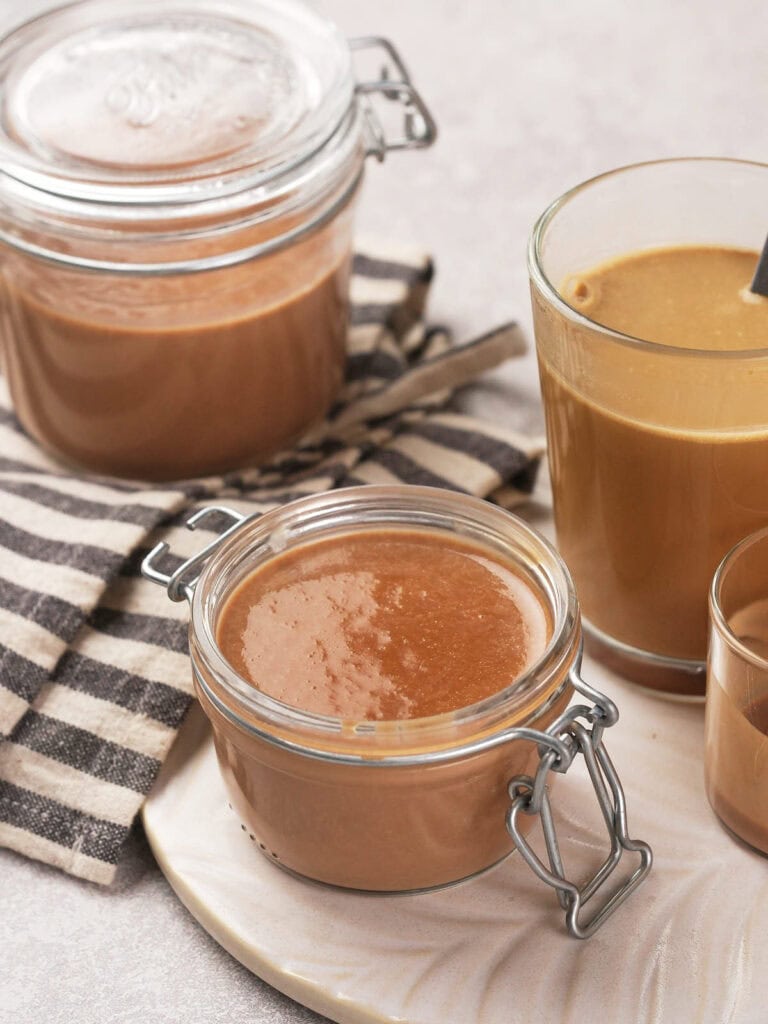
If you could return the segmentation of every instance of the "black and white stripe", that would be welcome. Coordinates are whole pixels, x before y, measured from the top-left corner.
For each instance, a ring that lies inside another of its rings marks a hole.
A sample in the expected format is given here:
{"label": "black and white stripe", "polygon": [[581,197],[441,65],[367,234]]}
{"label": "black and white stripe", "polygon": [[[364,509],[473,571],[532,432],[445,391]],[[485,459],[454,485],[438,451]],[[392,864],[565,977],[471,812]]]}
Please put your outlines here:
{"label": "black and white stripe", "polygon": [[506,503],[522,500],[532,487],[542,446],[497,427],[445,409],[451,390],[521,349],[517,328],[509,327],[455,349],[445,330],[424,325],[423,309],[432,269],[429,259],[364,251],[354,257],[347,383],[327,421],[292,451],[279,453],[267,465],[219,477],[148,488],[99,477],[84,478],[49,458],[18,428],[4,382],[0,378],[0,843],[100,884],[111,881],[124,841],[190,703],[192,688],[187,654],[186,608],[171,604],[139,578],[139,561],[160,537],[171,543],[170,568],[206,541],[206,530],[192,535],[180,525],[189,510],[218,497],[246,512],[259,511],[320,490],[367,482],[425,483],[483,495],[504,494]]}

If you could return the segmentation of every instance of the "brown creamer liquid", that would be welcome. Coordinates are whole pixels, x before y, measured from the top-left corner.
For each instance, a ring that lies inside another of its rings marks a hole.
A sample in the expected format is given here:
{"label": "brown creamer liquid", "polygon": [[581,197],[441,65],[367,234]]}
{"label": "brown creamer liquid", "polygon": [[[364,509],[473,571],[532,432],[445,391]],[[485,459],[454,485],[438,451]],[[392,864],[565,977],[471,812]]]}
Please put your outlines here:
{"label": "brown creamer liquid", "polygon": [[[505,689],[543,652],[554,630],[545,595],[501,551],[433,529],[370,526],[304,543],[269,557],[227,595],[216,622],[218,648],[246,681],[290,705],[342,719],[347,727],[307,740],[354,750],[360,757],[358,764],[309,757],[262,738],[260,717],[253,732],[232,721],[209,699],[207,686],[196,689],[212,725],[217,756],[233,809],[262,852],[281,865],[310,878],[349,888],[392,892],[430,887],[465,878],[499,861],[514,848],[504,820],[510,806],[509,779],[535,773],[540,759],[535,742],[519,739],[470,754],[464,745],[488,732],[518,724],[544,730],[561,715],[573,694],[568,678],[575,652],[552,673],[547,694],[493,702],[495,710],[455,717],[449,713]],[[437,764],[418,759],[436,740],[423,719],[447,711],[436,727],[439,745],[449,744],[455,753]],[[389,750],[415,757],[414,763],[372,763]],[[358,736],[355,724],[378,722]],[[206,685],[216,692],[216,677],[205,673]],[[535,819],[525,815],[520,827],[527,829]]]}
{"label": "brown creamer liquid", "polygon": [[[762,670],[731,654],[724,654],[720,665],[712,669],[707,692],[708,742],[706,755],[708,796],[714,810],[729,828],[754,847],[768,854],[768,669]],[[768,599],[762,599],[737,612],[729,621],[730,630],[749,648],[763,659],[768,659]]]}
{"label": "brown creamer liquid", "polygon": [[0,350],[15,409],[23,426],[38,441],[62,457],[95,472],[139,479],[168,480],[218,473],[258,463],[295,440],[324,415],[341,386],[344,372],[348,298],[349,256],[335,237],[345,238],[341,228],[333,225],[272,256],[211,272],[156,278],[101,277],[48,267],[15,255],[4,260],[0,315]]}
{"label": "brown creamer liquid", "polygon": [[[638,352],[606,339],[611,361],[595,358],[596,373],[615,373],[629,391],[615,397],[617,407],[632,410],[626,417],[585,397],[540,356],[541,381],[545,401],[559,547],[574,576],[584,616],[598,629],[629,646],[673,658],[703,660],[706,655],[708,586],[718,562],[735,542],[765,523],[768,516],[768,415],[752,431],[677,429],[657,425],[659,379],[638,379],[625,371]],[[560,290],[565,300],[589,319],[632,336],[681,349],[737,350],[768,348],[768,301],[747,293],[758,253],[714,247],[677,247],[629,254],[567,279]],[[711,409],[695,408],[696,392],[684,389],[670,398],[664,412],[693,423],[705,419]],[[718,423],[738,418],[738,412],[721,405],[715,410]],[[720,399],[714,387],[705,401],[716,406]],[[692,382],[698,368],[692,358],[689,370]]]}
{"label": "brown creamer liquid", "polygon": [[542,603],[530,585],[507,564],[490,556],[487,550],[426,531],[371,530],[315,541],[277,556],[248,576],[228,599],[217,624],[217,642],[223,654],[241,676],[268,695],[304,710],[351,720],[386,720],[423,718],[469,706],[504,689],[536,661],[546,647],[552,627]]}

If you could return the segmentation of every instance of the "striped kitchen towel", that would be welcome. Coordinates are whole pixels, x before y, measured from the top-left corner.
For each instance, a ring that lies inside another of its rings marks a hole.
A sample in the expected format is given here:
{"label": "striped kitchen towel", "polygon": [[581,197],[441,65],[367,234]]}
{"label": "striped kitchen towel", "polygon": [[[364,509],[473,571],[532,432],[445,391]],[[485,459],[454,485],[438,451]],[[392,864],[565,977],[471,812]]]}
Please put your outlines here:
{"label": "striped kitchen towel", "polygon": [[106,884],[112,880],[124,841],[190,704],[192,689],[187,657],[186,606],[171,603],[162,590],[139,578],[140,560],[160,538],[168,541],[178,565],[214,535],[182,528],[186,515],[206,502],[222,499],[244,513],[266,510],[289,499],[335,487],[364,483],[417,483],[454,488],[514,505],[530,493],[543,446],[502,427],[450,411],[446,404],[454,388],[524,348],[516,326],[508,326],[464,346],[452,347],[445,331],[427,326],[421,318],[432,265],[424,258],[358,253],[354,265],[346,389],[325,424],[296,447],[257,469],[165,486],[146,486],[74,473],[41,451],[19,428],[0,379],[0,843],[83,878]]}

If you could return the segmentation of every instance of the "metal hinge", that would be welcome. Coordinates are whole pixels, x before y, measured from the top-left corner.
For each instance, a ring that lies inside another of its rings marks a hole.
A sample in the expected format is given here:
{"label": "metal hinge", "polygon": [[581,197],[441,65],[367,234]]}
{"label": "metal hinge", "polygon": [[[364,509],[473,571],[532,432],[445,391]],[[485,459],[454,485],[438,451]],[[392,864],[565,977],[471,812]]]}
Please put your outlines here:
{"label": "metal hinge", "polygon": [[[571,936],[582,939],[591,936],[643,881],[651,869],[653,857],[651,847],[646,842],[630,839],[628,832],[625,796],[617,773],[602,742],[603,731],[618,721],[618,711],[614,703],[574,673],[571,680],[575,690],[592,701],[591,705],[578,704],[570,707],[546,730],[540,734],[540,762],[535,777],[521,776],[513,778],[509,784],[512,805],[507,815],[507,828],[517,848],[537,877],[556,890],[561,905],[566,912],[566,925]],[[578,886],[565,875],[554,823],[547,785],[549,772],[565,773],[579,754],[584,757],[591,782],[608,832],[609,852],[601,865],[587,881]],[[605,885],[627,853],[638,854],[639,862],[634,871],[611,890],[591,917],[582,921],[584,907]],[[520,830],[519,814],[540,816],[549,867],[542,861]]]}
{"label": "metal hinge", "polygon": [[[353,51],[375,51],[381,60],[381,70],[377,79],[358,81],[356,85],[356,93],[363,98],[363,111],[369,136],[368,155],[373,155],[381,162],[389,151],[428,147],[433,144],[437,136],[437,126],[426,104],[415,87],[401,57],[391,42],[383,37],[369,36],[350,39],[350,46]],[[368,98],[378,95],[389,101],[401,104],[403,108],[403,128],[400,134],[389,138],[372,102]]]}
{"label": "metal hinge", "polygon": [[173,572],[168,575],[155,565],[169,552],[169,545],[164,542],[159,542],[141,562],[141,572],[143,576],[153,582],[166,588],[170,599],[177,602],[184,600],[191,602],[195,585],[205,562],[224,540],[240,527],[247,517],[229,507],[221,505],[212,505],[200,509],[188,518],[185,524],[192,531],[205,519],[214,514],[225,516],[235,521],[207,545],[193,556],[187,559]]}

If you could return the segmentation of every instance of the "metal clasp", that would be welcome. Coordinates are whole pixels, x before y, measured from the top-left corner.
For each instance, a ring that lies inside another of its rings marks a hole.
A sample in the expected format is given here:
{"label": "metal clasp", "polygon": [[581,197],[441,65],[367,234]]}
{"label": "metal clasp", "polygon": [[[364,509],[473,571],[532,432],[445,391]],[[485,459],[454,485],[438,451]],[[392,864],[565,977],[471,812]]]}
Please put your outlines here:
{"label": "metal clasp", "polygon": [[[591,936],[643,881],[651,869],[653,856],[650,846],[645,842],[631,839],[628,834],[625,796],[617,773],[602,742],[603,731],[618,721],[618,710],[613,702],[586,683],[574,671],[571,681],[576,691],[593,702],[590,706],[581,704],[570,707],[546,730],[540,733],[540,762],[535,777],[519,776],[510,780],[509,789],[512,805],[507,815],[506,824],[518,850],[537,876],[557,891],[560,904],[566,912],[566,924],[570,935],[582,939]],[[546,783],[550,771],[565,773],[579,753],[583,756],[610,838],[610,852],[592,877],[580,886],[566,879],[558,842]],[[614,889],[590,918],[582,920],[582,910],[604,885],[617,868],[625,853],[639,854],[639,864],[624,882]],[[540,816],[549,867],[540,859],[520,830],[518,820],[521,813]]]}
{"label": "metal clasp", "polygon": [[388,100],[400,103],[404,109],[402,134],[389,139],[383,125],[371,102],[365,101],[363,111],[370,138],[367,155],[374,155],[381,163],[388,151],[428,147],[433,144],[437,136],[437,126],[426,104],[416,89],[401,57],[391,42],[383,37],[369,36],[350,39],[350,48],[355,51],[376,50],[383,59],[378,79],[357,82],[356,91],[359,96],[367,97],[379,94]]}
{"label": "metal clasp", "polygon": [[212,505],[200,509],[188,518],[185,524],[189,530],[195,530],[203,520],[214,514],[223,515],[233,520],[233,524],[226,529],[200,551],[186,560],[172,573],[168,575],[154,565],[171,550],[166,542],[159,542],[141,562],[141,573],[145,578],[166,588],[170,599],[177,602],[185,599],[191,603],[195,585],[199,577],[203,564],[225,539],[238,529],[247,517],[234,510],[222,505]]}

